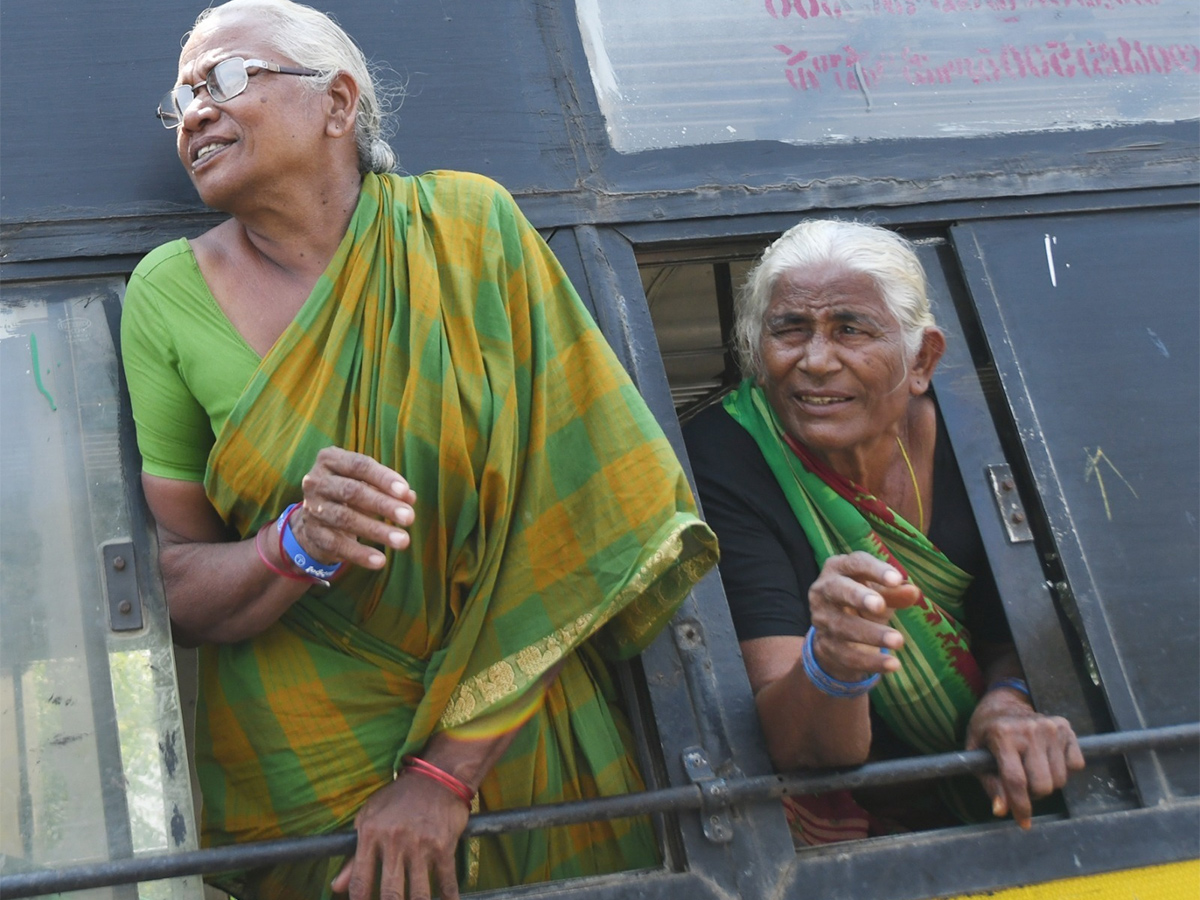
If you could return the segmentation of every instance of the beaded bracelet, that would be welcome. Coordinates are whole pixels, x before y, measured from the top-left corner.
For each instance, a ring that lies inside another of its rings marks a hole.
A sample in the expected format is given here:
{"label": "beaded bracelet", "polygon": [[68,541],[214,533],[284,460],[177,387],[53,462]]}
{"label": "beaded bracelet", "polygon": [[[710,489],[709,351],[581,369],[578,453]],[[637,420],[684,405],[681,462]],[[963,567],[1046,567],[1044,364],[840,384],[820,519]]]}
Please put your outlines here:
{"label": "beaded bracelet", "polygon": [[815,626],[811,626],[806,635],[802,648],[802,660],[805,673],[816,688],[826,695],[837,698],[854,698],[866,694],[878,683],[881,677],[878,672],[865,679],[855,682],[847,682],[835,678],[824,671],[815,658],[812,646],[816,631]]}
{"label": "beaded bracelet", "polygon": [[279,534],[280,556],[289,560],[311,580],[328,587],[329,581],[342,567],[342,562],[332,564],[322,563],[309,556],[296,539],[290,525],[290,518],[303,504],[294,502],[282,512],[276,522],[276,528]]}
{"label": "beaded bracelet", "polygon": [[401,758],[405,771],[411,771],[424,776],[436,782],[454,793],[470,810],[475,792],[458,778],[425,760],[409,755]]}
{"label": "beaded bracelet", "polygon": [[278,575],[289,579],[307,582],[311,582],[313,580],[306,575],[288,571],[276,565],[269,560],[262,547],[259,539],[262,534],[269,526],[269,523],[257,532],[254,541],[256,550],[260,559],[269,570]]}
{"label": "beaded bracelet", "polygon": [[1031,698],[1031,693],[1027,683],[1024,679],[1010,676],[997,678],[990,683],[988,687],[989,692],[998,688],[1009,688],[1025,695],[1026,698]]}

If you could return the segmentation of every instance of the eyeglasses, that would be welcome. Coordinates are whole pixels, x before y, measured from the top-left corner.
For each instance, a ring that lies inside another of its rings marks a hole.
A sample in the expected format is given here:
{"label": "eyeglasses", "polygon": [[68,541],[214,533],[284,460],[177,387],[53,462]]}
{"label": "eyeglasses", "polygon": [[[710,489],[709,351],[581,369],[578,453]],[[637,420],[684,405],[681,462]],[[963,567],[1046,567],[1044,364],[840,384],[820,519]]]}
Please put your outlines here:
{"label": "eyeglasses", "polygon": [[[320,72],[312,69],[283,66],[263,60],[228,57],[211,68],[203,81],[192,85],[185,84],[177,85],[161,99],[156,115],[167,129],[174,129],[181,125],[184,111],[194,100],[196,90],[204,86],[214,102],[223,103],[238,96],[246,89],[251,75],[266,71],[282,74],[302,76],[318,76]],[[260,71],[249,72],[252,68]]]}

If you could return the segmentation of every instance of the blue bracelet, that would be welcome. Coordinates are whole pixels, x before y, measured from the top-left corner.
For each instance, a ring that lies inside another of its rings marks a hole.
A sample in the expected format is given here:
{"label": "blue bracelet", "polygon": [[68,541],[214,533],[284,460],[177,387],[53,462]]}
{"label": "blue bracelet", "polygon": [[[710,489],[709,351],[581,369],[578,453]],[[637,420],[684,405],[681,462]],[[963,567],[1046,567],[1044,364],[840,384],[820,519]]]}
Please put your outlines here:
{"label": "blue bracelet", "polygon": [[812,645],[816,631],[813,625],[807,633],[802,648],[802,660],[805,673],[817,689],[829,696],[837,698],[854,698],[866,694],[880,681],[881,675],[876,673],[865,679],[855,682],[847,682],[832,677],[821,668],[814,655]]}
{"label": "blue bracelet", "polygon": [[293,511],[302,504],[294,503],[285,508],[277,520],[276,529],[281,533],[281,547],[289,561],[309,577],[326,584],[341,567],[342,563],[329,564],[319,562],[308,555],[295,538],[289,521]]}
{"label": "blue bracelet", "polygon": [[1017,677],[1001,677],[992,681],[987,688],[989,692],[998,688],[1008,688],[1019,692],[1031,699],[1031,692],[1025,680]]}

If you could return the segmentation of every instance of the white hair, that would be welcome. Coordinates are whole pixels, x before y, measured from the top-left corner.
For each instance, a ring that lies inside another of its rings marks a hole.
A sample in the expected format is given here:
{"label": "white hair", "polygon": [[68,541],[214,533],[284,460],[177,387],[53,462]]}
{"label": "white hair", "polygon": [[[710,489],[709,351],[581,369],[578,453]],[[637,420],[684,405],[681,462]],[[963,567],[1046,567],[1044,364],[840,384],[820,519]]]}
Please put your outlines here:
{"label": "white hair", "polygon": [[937,326],[929,305],[925,273],[910,243],[895,233],[877,226],[834,220],[812,220],[795,225],[771,244],[749,274],[737,297],[733,338],[734,348],[744,375],[761,378],[764,374],[761,347],[763,321],[778,278],[790,271],[832,267],[849,274],[865,274],[874,281],[886,306],[900,323],[906,355],[910,360],[920,349],[925,329]]}
{"label": "white hair", "polygon": [[355,136],[360,172],[390,173],[396,166],[396,155],[384,136],[385,111],[381,106],[379,86],[361,49],[330,16],[311,7],[288,0],[230,0],[224,4],[206,9],[197,17],[193,29],[211,17],[224,13],[246,12],[262,16],[271,22],[269,41],[274,48],[301,67],[313,69],[322,74],[302,80],[314,91],[325,91],[340,71],[353,78],[359,89]]}

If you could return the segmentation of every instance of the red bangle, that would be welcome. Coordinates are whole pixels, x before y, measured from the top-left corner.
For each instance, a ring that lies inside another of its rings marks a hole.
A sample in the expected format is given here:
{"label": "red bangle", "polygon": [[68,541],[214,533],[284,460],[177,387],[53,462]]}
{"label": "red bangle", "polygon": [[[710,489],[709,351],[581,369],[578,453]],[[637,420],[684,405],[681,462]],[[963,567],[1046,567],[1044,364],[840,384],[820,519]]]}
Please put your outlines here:
{"label": "red bangle", "polygon": [[262,549],[259,539],[263,531],[270,526],[270,522],[256,533],[254,541],[256,550],[260,559],[269,570],[278,575],[293,580],[309,582],[312,581],[307,576],[287,571],[281,568],[270,561]]}
{"label": "red bangle", "polygon": [[463,782],[451,774],[424,760],[414,756],[403,756],[402,761],[406,769],[422,775],[442,785],[459,797],[470,810],[475,792]]}

